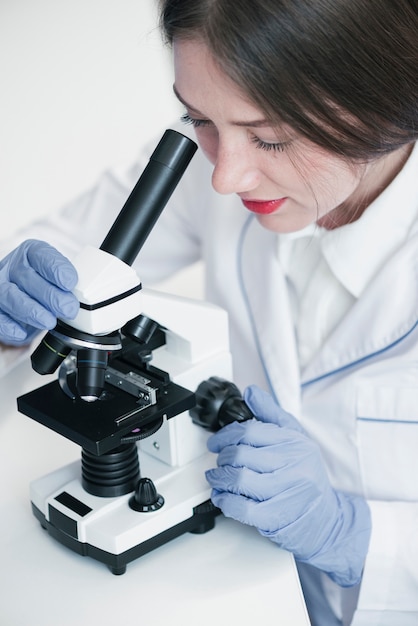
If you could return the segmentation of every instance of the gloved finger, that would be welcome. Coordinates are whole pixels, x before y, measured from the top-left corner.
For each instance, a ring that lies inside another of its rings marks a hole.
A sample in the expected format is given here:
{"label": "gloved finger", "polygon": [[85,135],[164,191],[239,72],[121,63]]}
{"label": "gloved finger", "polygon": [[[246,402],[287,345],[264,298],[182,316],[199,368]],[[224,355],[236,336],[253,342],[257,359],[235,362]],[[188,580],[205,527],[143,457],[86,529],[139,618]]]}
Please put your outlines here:
{"label": "gloved finger", "polygon": [[261,447],[262,448],[243,444],[226,446],[220,450],[217,459],[217,467],[229,465],[236,467],[247,467],[256,472],[273,472],[276,470],[293,470],[299,463],[306,462],[312,456],[311,452],[314,444],[309,441],[305,441],[304,436],[298,433],[294,436],[294,431],[287,429],[283,432],[283,439],[278,443]]}
{"label": "gloved finger", "polygon": [[2,286],[1,307],[2,313],[18,323],[24,323],[39,329],[52,329],[56,324],[56,316],[50,311],[21,290],[14,284],[8,283]]}
{"label": "gloved finger", "polygon": [[259,502],[250,498],[240,495],[223,492],[219,492],[214,488],[211,495],[211,500],[216,507],[220,508],[224,515],[245,524],[256,527],[259,531],[272,532],[280,528],[281,522],[280,517],[280,507],[275,507],[273,512],[268,505],[269,501],[265,501]]}
{"label": "gloved finger", "polygon": [[211,495],[211,500],[216,507],[220,508],[223,514],[240,522],[257,528],[259,532],[267,536],[273,534],[285,532],[301,520],[303,523],[303,532],[301,537],[295,537],[295,544],[303,542],[303,533],[309,533],[309,526],[306,527],[304,516],[304,508],[300,504],[295,506],[295,500],[300,500],[300,497],[293,498],[289,499],[289,504],[283,496],[285,493],[277,495],[269,499],[259,500],[242,495],[213,489]]}
{"label": "gloved finger", "polygon": [[[34,338],[40,333],[39,329],[34,328],[24,325],[16,325],[18,328],[11,329],[6,326],[2,325],[0,320],[0,344],[8,346],[21,347],[29,345]],[[21,333],[25,333],[22,335]]]}
{"label": "gloved finger", "polygon": [[65,317],[71,319],[75,317],[79,309],[79,303],[76,297],[70,292],[64,291],[45,280],[30,268],[22,272],[19,285],[12,282],[2,283],[1,297],[2,310],[13,318],[33,325],[38,328],[52,328],[56,325],[56,317]]}
{"label": "gloved finger", "polygon": [[240,468],[229,466],[218,468],[214,468],[206,471],[206,478],[212,488],[216,489],[219,493],[226,492],[247,497],[257,501],[267,500],[277,495],[281,483],[279,474],[280,470],[276,470],[275,472],[259,473],[247,468]]}
{"label": "gloved finger", "polygon": [[212,502],[216,507],[220,508],[223,514],[242,523],[247,524],[252,526],[256,525],[253,519],[253,515],[251,513],[252,505],[252,501],[244,496],[229,493],[213,489],[211,495]]}
{"label": "gloved finger", "polygon": [[26,335],[23,339],[17,338],[9,338],[2,336],[1,323],[0,325],[0,343],[3,343],[4,345],[11,346],[20,347],[29,345],[34,338],[41,332],[40,330],[26,325],[21,326]]}
{"label": "gloved finger", "polygon": [[261,447],[276,443],[282,442],[283,435],[277,425],[261,422],[255,419],[251,419],[243,422],[233,422],[224,427],[210,437],[207,442],[208,449],[213,452],[217,453],[226,446],[230,445],[247,444],[257,447]]}
{"label": "gloved finger", "polygon": [[278,506],[283,508],[283,519],[293,519],[299,516],[300,510],[305,508],[308,502],[313,503],[326,491],[328,486],[321,481],[315,484],[302,472],[298,471],[287,473],[279,469],[273,472],[261,473],[245,468],[238,468],[230,466],[208,469],[205,476],[210,485],[220,493],[224,492],[247,497],[259,502],[266,501],[272,511]]}
{"label": "gloved finger", "polygon": [[25,329],[19,324],[14,320],[11,319],[10,316],[0,311],[0,341],[9,345],[16,345],[22,342],[27,342],[27,333]]}
{"label": "gloved finger", "polygon": [[[25,251],[28,265],[41,276],[48,281],[67,291],[71,291],[76,285],[78,278],[76,270],[69,260],[57,250],[46,242],[34,240],[26,242]],[[21,263],[12,263],[11,274],[11,280],[15,279],[12,271],[15,266],[20,273],[21,267]]]}
{"label": "gloved finger", "polygon": [[251,411],[258,420],[275,424],[282,427],[286,427],[303,432],[303,428],[293,416],[287,412],[273,399],[271,395],[262,390],[255,385],[251,385],[245,389],[243,396],[245,402]]}

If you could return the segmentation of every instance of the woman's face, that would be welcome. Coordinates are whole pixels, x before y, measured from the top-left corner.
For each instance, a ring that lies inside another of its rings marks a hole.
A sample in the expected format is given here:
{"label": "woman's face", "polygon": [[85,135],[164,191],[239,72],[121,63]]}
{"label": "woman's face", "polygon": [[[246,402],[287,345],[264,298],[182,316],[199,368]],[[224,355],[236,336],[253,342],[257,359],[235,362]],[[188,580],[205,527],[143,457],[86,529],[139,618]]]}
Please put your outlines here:
{"label": "woman's face", "polygon": [[248,210],[255,212],[260,223],[270,230],[281,233],[297,231],[314,222],[328,228],[339,226],[356,218],[394,175],[394,158],[382,159],[371,164],[354,167],[343,160],[303,138],[287,127],[272,127],[261,111],[248,101],[240,90],[215,64],[206,46],[198,40],[174,42],[175,92],[186,108],[185,118],[194,124],[201,149],[214,166],[212,181],[214,189],[221,194],[237,194]]}

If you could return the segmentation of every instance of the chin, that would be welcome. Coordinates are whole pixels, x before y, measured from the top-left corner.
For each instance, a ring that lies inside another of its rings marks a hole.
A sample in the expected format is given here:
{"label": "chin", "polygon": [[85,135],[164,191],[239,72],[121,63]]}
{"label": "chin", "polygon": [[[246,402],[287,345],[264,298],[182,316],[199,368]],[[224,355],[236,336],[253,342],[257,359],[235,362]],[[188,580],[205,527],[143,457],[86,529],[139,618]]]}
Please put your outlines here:
{"label": "chin", "polygon": [[315,218],[307,219],[307,216],[290,217],[282,214],[274,214],[272,215],[257,215],[257,219],[261,226],[266,229],[279,234],[285,234],[299,231],[305,228],[315,222]]}

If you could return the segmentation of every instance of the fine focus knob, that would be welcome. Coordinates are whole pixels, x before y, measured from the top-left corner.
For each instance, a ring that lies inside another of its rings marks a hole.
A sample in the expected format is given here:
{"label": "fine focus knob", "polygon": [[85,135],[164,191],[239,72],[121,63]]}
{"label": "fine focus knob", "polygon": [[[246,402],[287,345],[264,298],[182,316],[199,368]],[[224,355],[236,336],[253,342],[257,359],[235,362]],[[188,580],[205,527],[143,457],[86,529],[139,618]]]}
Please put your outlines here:
{"label": "fine focus knob", "polygon": [[190,412],[193,422],[201,426],[214,432],[228,424],[236,421],[240,422],[245,421],[254,417],[242,398],[241,393],[235,384],[222,378],[213,376],[200,384],[196,391],[196,405]]}
{"label": "fine focus knob", "polygon": [[140,512],[151,512],[160,509],[164,503],[164,499],[161,495],[157,493],[154,483],[150,478],[141,478],[138,482],[134,495],[130,498],[129,505],[133,510]]}

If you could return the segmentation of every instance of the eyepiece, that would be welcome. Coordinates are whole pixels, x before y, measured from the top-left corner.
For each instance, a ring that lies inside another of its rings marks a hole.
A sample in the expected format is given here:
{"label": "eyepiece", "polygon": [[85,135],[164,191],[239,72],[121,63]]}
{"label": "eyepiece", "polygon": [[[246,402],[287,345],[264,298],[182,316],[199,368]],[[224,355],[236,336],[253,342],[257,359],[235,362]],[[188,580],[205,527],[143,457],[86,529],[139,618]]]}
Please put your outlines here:
{"label": "eyepiece", "polygon": [[150,158],[149,162],[127,200],[102,244],[101,249],[117,257],[129,265],[133,263],[158,218],[168,201],[197,149],[197,144],[187,137],[169,128],[163,136]]}

